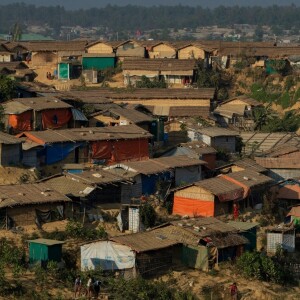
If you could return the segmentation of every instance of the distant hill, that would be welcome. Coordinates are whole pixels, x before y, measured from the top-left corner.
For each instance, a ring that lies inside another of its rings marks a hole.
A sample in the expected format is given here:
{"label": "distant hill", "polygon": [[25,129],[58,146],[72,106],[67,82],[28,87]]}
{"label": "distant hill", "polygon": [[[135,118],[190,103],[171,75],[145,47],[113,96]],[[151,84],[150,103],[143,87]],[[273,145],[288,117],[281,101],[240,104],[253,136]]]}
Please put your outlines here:
{"label": "distant hill", "polygon": [[257,0],[208,0],[210,1],[204,0],[154,0],[150,1],[142,0],[84,0],[86,1],[78,0],[63,0],[65,1],[57,0],[24,0],[20,1],[6,0],[0,0],[0,4],[10,4],[18,2],[22,2],[28,4],[33,4],[39,6],[54,6],[58,5],[63,6],[68,9],[88,8],[97,7],[103,7],[109,4],[121,6],[130,5],[152,6],[155,5],[168,5],[172,6],[180,4],[188,6],[216,7],[221,5],[226,6],[231,6],[235,5],[244,6],[259,6],[282,5],[289,5],[293,3],[298,6],[300,5],[300,0],[263,0],[265,1]]}

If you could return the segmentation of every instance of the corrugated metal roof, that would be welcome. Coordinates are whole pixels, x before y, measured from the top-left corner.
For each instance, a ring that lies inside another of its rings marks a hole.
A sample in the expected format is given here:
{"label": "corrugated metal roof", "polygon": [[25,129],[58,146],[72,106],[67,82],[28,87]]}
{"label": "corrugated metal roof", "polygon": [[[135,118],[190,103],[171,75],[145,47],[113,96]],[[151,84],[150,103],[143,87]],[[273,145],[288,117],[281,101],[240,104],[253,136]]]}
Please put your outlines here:
{"label": "corrugated metal roof", "polygon": [[73,119],[73,120],[77,121],[81,121],[88,122],[88,119],[86,117],[82,112],[77,109],[73,108],[71,108]]}
{"label": "corrugated metal roof", "polygon": [[293,139],[297,138],[297,134],[280,132],[276,133],[257,133],[241,132],[240,135],[243,140],[243,142],[245,145],[245,153],[247,154],[252,153],[254,147],[256,153],[263,153],[269,151],[269,150],[281,145],[284,145],[288,143],[290,144],[294,142],[297,144],[300,142]]}
{"label": "corrugated metal roof", "polygon": [[245,169],[254,171],[259,173],[263,173],[267,171],[268,170],[262,167],[262,166],[258,164],[253,160],[249,158],[243,158],[243,159],[233,162],[233,164],[237,166]]}
{"label": "corrugated metal roof", "polygon": [[23,142],[23,141],[18,138],[17,138],[14,136],[7,134],[3,132],[0,132],[0,143],[3,144],[19,144]]}
{"label": "corrugated metal roof", "polygon": [[246,231],[259,226],[259,223],[253,222],[245,222],[233,221],[229,221],[228,224],[234,227],[240,231]]}
{"label": "corrugated metal roof", "polygon": [[208,128],[203,128],[196,130],[200,133],[211,137],[230,136],[237,136],[240,134],[236,131],[230,130],[224,128],[218,127],[206,127]]}
{"label": "corrugated metal roof", "polygon": [[54,240],[50,239],[38,238],[39,239],[32,240],[28,240],[29,243],[36,243],[45,245],[50,246],[62,244],[66,243],[63,241]]}
{"label": "corrugated metal roof", "polygon": [[27,110],[31,110],[39,111],[49,109],[71,108],[72,106],[56,98],[52,97],[36,97],[32,98],[21,98],[13,99],[10,101],[3,104],[4,110],[6,114],[19,114]]}
{"label": "corrugated metal roof", "polygon": [[133,250],[140,253],[143,252],[157,250],[167,248],[175,245],[179,243],[178,242],[161,235],[158,232],[154,231],[147,231],[149,232],[138,233],[127,235],[126,235],[111,237],[110,240],[128,246]]}
{"label": "corrugated metal roof", "polygon": [[199,181],[194,183],[195,186],[198,186],[210,192],[214,195],[217,196],[229,193],[239,192],[243,192],[243,188],[242,187],[227,180],[221,177],[216,177],[212,178]]}
{"label": "corrugated metal roof", "polygon": [[192,141],[194,142],[182,143],[181,142],[180,147],[185,148],[186,148],[193,151],[194,152],[199,155],[206,154],[214,154],[218,152],[212,147],[208,145],[201,141]]}
{"label": "corrugated metal roof", "polygon": [[165,58],[159,59],[161,58],[155,59],[127,59],[125,58],[123,62],[122,67],[123,71],[125,72],[128,70],[134,70],[157,71],[162,71],[160,72],[167,71],[192,71],[197,68],[196,67],[196,60],[188,59],[163,59]]}
{"label": "corrugated metal roof", "polygon": [[109,110],[109,111],[116,115],[123,117],[134,123],[150,122],[153,121],[153,117],[151,117],[147,115],[136,110],[123,108],[121,107],[114,107],[110,109]]}
{"label": "corrugated metal roof", "polygon": [[61,142],[65,142],[96,141],[108,140],[131,139],[147,139],[153,137],[150,133],[135,125],[127,125],[125,126],[95,127],[83,128],[79,128],[56,130],[32,131],[23,133],[18,135],[20,137],[26,137],[30,140],[43,144]]}
{"label": "corrugated metal roof", "polygon": [[270,184],[273,180],[273,179],[260,173],[255,172],[250,170],[245,170],[236,172],[226,174],[226,177],[230,177],[236,181],[241,183],[246,186],[250,188],[253,188],[260,185]]}
{"label": "corrugated metal roof", "polygon": [[55,190],[54,190],[48,185],[44,183],[35,183],[33,184],[6,185],[0,185],[0,197],[1,199],[0,204],[0,208],[19,206],[25,205],[36,204],[48,203],[63,202],[67,202],[71,201],[69,198]]}
{"label": "corrugated metal roof", "polygon": [[121,89],[100,88],[102,89],[89,90],[85,91],[67,92],[61,93],[57,96],[63,99],[72,99],[84,102],[85,103],[94,103],[106,103],[110,100],[111,101],[124,100],[157,99],[171,99],[175,100],[188,99],[197,99],[201,100],[206,99],[214,99],[215,89],[213,88],[185,89],[180,88],[168,89],[156,88],[148,89],[150,88],[129,89],[119,88]]}
{"label": "corrugated metal roof", "polygon": [[172,106],[170,107],[169,116],[172,117],[196,117],[194,116],[208,118],[210,114],[210,105],[206,105],[208,106]]}
{"label": "corrugated metal roof", "polygon": [[135,161],[118,164],[119,165],[126,169],[127,168],[132,171],[134,171],[140,174],[148,175],[152,174],[156,174],[169,171],[172,169],[177,168],[184,167],[197,166],[206,164],[206,162],[198,159],[194,159],[187,156],[181,155],[182,156],[170,157],[163,157],[141,161]]}
{"label": "corrugated metal roof", "polygon": [[[237,96],[224,101],[220,104],[220,108],[221,107],[226,104],[228,104],[233,101],[238,100],[242,101],[243,102],[248,105],[255,106],[262,106],[264,105],[260,102],[246,95],[239,95],[241,96]],[[236,104],[231,104],[234,105]]]}

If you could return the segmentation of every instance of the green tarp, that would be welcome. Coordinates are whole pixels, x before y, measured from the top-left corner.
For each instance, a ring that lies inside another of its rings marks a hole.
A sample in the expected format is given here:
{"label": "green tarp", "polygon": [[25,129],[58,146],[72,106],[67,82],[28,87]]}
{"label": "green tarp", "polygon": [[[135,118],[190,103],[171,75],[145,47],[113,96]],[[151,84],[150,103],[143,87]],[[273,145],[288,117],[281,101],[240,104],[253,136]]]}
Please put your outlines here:
{"label": "green tarp", "polygon": [[107,68],[114,68],[115,66],[115,57],[83,57],[82,62],[83,70],[103,70]]}
{"label": "green tarp", "polygon": [[60,63],[59,66],[59,79],[69,79],[69,64],[65,63]]}

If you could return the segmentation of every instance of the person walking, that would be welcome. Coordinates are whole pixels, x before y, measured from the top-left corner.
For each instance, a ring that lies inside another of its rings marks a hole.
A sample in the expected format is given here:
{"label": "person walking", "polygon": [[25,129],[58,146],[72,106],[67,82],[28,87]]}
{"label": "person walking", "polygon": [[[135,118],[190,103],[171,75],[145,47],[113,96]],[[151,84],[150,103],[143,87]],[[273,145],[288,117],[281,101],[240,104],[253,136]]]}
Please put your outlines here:
{"label": "person walking", "polygon": [[78,275],[75,280],[74,287],[74,298],[77,299],[77,296],[80,296],[82,281],[81,282],[81,277]]}
{"label": "person walking", "polygon": [[87,295],[88,299],[91,299],[93,292],[93,277],[92,279],[91,275],[88,276],[87,287]]}
{"label": "person walking", "polygon": [[236,282],[234,282],[230,287],[230,291],[231,299],[233,300],[237,300],[238,298],[238,290]]}

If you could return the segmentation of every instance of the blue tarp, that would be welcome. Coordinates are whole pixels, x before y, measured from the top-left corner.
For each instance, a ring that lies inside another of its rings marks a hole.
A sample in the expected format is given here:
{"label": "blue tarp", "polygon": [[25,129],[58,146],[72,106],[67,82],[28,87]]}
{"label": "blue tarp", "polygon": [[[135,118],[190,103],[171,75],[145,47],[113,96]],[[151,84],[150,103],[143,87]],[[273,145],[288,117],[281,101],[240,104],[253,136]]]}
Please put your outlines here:
{"label": "blue tarp", "polygon": [[44,149],[38,152],[38,155],[40,158],[44,156],[44,163],[48,165],[51,164],[64,160],[69,154],[77,148],[83,145],[83,143],[76,143],[71,142],[67,143],[57,143],[49,145],[46,145]]}
{"label": "blue tarp", "polygon": [[149,176],[145,175],[142,175],[142,193],[146,195],[150,195],[154,194],[157,190],[157,185],[158,181],[166,181],[170,179],[171,177],[169,172],[165,172],[167,173],[162,173],[157,175],[153,175],[155,174]]}

